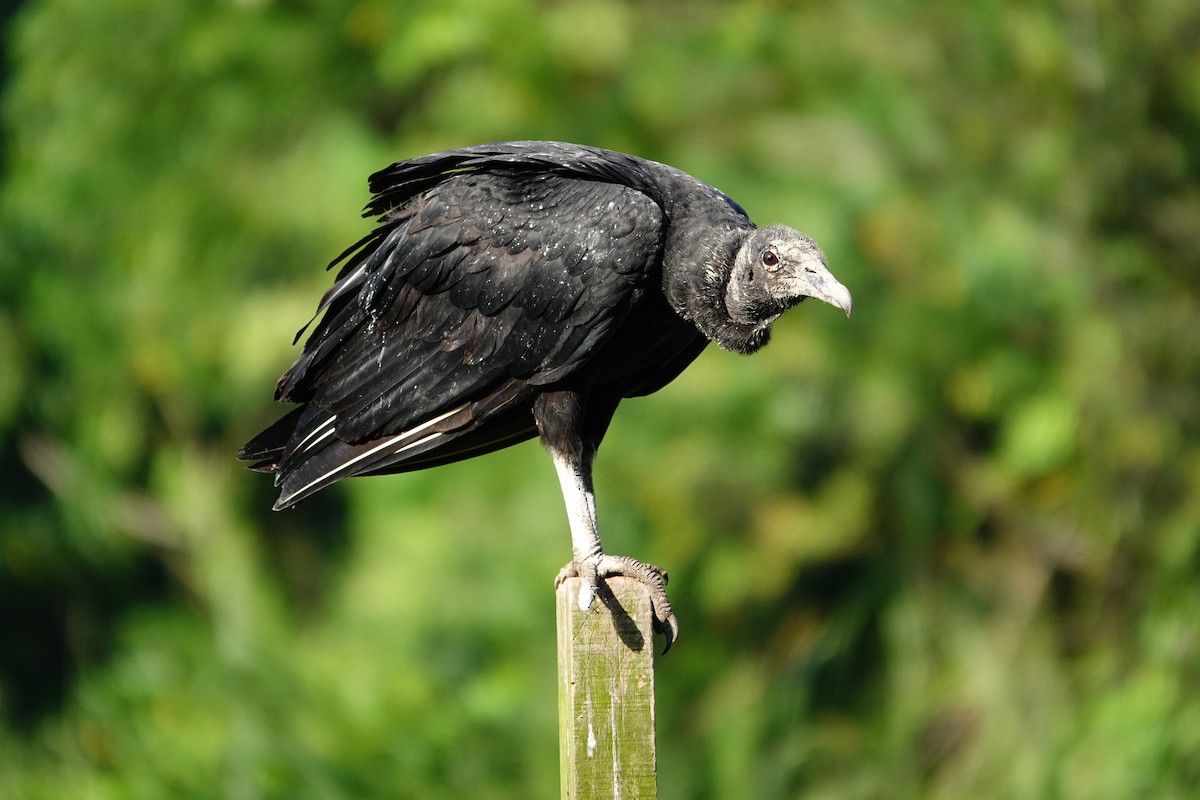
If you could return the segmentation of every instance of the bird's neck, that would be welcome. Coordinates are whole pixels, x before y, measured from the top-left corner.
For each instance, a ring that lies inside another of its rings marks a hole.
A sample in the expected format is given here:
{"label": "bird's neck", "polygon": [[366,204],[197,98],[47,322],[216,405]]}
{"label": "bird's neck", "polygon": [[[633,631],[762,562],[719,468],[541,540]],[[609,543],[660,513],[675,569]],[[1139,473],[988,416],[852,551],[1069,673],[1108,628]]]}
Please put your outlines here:
{"label": "bird's neck", "polygon": [[[673,230],[690,229],[693,233],[668,242],[663,268],[663,291],[673,309],[682,317],[692,322],[703,335],[725,349],[746,354],[754,352],[767,343],[770,334],[769,327],[740,323],[731,318],[725,303],[725,293],[738,251],[750,232],[749,228],[727,229],[716,235],[695,236],[693,226],[672,225]],[[709,231],[719,226],[706,226]]]}

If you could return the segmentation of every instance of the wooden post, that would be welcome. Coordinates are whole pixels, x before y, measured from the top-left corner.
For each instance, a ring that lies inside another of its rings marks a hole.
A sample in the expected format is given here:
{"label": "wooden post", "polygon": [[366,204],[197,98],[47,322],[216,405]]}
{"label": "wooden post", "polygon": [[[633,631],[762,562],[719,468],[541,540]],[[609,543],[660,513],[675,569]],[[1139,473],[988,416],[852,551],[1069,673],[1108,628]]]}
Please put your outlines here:
{"label": "wooden post", "polygon": [[636,580],[617,576],[606,581],[589,611],[579,611],[577,600],[581,582],[576,578],[566,580],[557,591],[561,797],[565,800],[593,800],[613,798],[624,800],[657,799],[653,649],[650,596],[645,586]]}

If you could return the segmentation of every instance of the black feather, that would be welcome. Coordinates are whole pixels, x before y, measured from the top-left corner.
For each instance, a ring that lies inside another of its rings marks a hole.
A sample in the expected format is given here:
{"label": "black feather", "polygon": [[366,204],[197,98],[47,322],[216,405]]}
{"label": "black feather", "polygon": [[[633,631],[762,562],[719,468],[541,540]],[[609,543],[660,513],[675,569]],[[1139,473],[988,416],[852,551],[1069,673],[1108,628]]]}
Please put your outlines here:
{"label": "black feather", "polygon": [[537,435],[532,409],[539,393],[568,390],[590,398],[597,415],[589,428],[602,433],[620,398],[653,392],[675,377],[709,341],[697,328],[695,303],[708,271],[730,267],[708,263],[716,252],[729,257],[753,226],[742,209],[718,191],[673,168],[635,157],[584,146],[545,142],[514,142],[463,148],[400,162],[370,176],[371,200],[364,212],[379,219],[379,227],[339,256],[337,280],[321,300],[302,354],[278,382],[277,398],[302,405],[253,439],[238,455],[276,473],[282,489],[278,507],[287,507],[343,477],[418,469],[484,453]]}

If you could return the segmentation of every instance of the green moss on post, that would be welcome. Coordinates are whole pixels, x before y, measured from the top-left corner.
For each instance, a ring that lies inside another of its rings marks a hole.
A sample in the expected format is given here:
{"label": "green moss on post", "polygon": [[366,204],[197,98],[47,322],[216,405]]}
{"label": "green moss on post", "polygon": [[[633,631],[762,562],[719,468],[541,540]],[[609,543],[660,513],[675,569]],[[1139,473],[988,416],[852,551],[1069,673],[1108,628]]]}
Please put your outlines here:
{"label": "green moss on post", "polygon": [[657,798],[652,630],[649,592],[636,580],[619,577],[609,579],[589,611],[580,611],[577,602],[580,580],[566,580],[557,591],[561,797],[572,800]]}

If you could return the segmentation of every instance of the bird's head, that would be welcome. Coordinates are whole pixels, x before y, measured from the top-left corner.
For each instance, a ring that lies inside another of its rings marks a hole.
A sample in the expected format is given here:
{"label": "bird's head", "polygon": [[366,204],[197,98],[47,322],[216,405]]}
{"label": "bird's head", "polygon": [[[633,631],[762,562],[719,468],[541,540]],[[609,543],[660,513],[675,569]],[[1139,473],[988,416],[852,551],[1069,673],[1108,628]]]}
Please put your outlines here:
{"label": "bird's head", "polygon": [[847,288],[837,281],[830,272],[820,249],[811,238],[784,226],[771,226],[752,231],[745,239],[738,250],[725,289],[725,306],[731,320],[738,324],[765,330],[785,311],[808,297],[816,298],[843,310],[849,316],[852,311],[852,297]]}

